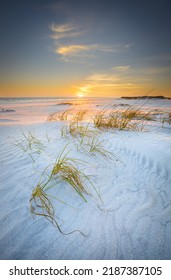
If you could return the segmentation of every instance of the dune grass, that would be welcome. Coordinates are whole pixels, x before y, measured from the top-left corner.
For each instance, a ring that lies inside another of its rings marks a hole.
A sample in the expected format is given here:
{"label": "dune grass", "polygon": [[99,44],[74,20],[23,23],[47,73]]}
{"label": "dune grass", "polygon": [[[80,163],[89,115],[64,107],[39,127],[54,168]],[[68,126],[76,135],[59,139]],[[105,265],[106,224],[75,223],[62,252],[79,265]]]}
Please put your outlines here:
{"label": "dune grass", "polygon": [[29,155],[33,162],[35,161],[32,154],[35,153],[40,154],[42,151],[44,147],[43,143],[37,138],[33,132],[29,131],[27,134],[22,131],[23,138],[18,141],[17,140],[16,146],[18,146],[21,150]]}
{"label": "dune grass", "polygon": [[84,193],[88,194],[88,193],[85,188],[83,180],[86,179],[86,175],[77,168],[76,163],[77,165],[77,160],[68,157],[67,154],[63,154],[63,150],[62,152],[57,160],[54,165],[51,173],[51,177],[60,179],[66,182],[71,185],[74,189],[86,203],[87,201],[82,193]]}
{"label": "dune grass", "polygon": [[141,131],[144,127],[144,125],[140,124],[140,118],[143,122],[143,120],[147,120],[147,116],[139,111],[139,108],[135,109],[131,106],[124,111],[121,111],[119,108],[117,111],[117,106],[115,106],[115,109],[104,109],[97,113],[94,118],[94,124],[96,128],[106,130],[111,129],[116,130],[124,130]]}
{"label": "dune grass", "polygon": [[127,110],[122,113],[124,117],[129,119],[131,120],[135,119],[133,120],[143,120],[150,121],[154,120],[154,119],[151,114],[150,112],[144,112],[138,109],[137,110],[133,110],[129,109],[131,110]]}
{"label": "dune grass", "polygon": [[64,111],[64,112],[59,115],[59,120],[62,121],[67,121],[70,113],[71,113],[71,109],[68,109]]}
{"label": "dune grass", "polygon": [[56,113],[49,114],[48,118],[47,119],[48,122],[55,121],[57,120],[57,113],[55,112]]}
{"label": "dune grass", "polygon": [[73,115],[72,111],[73,111],[72,109],[68,109],[66,110],[61,113],[56,112],[49,115],[49,118],[48,116],[47,121],[66,121],[70,119],[72,119],[73,122],[78,122],[83,121],[84,118],[87,113],[87,110],[81,110],[74,114],[76,115]]}
{"label": "dune grass", "polygon": [[134,130],[134,126],[132,127],[130,126],[131,122],[130,118],[129,118],[125,115],[124,115],[120,112],[111,110],[110,112],[105,111],[107,110],[103,110],[96,114],[96,115],[94,119],[94,124],[96,128],[104,130],[113,129],[113,130],[117,129],[121,130],[128,129]]}
{"label": "dune grass", "polygon": [[90,136],[94,134],[94,132],[91,128],[90,130],[89,124],[85,124],[83,125],[76,121],[72,121],[69,126],[69,132],[72,137],[77,137],[79,136],[84,138],[85,137],[92,137]]}
{"label": "dune grass", "polygon": [[51,122],[52,121],[67,121],[69,117],[69,113],[70,114],[72,110],[70,109],[68,109],[66,110],[61,113],[57,112],[53,113],[48,116],[47,121]]}
{"label": "dune grass", "polygon": [[84,142],[80,143],[82,148],[86,152],[90,155],[96,156],[97,154],[107,158],[111,159],[113,155],[114,154],[108,151],[108,150],[104,148],[103,143],[106,141],[99,139],[99,135],[95,134],[90,138],[89,137],[85,144]]}
{"label": "dune grass", "polygon": [[37,138],[33,132],[29,131],[28,134],[25,134],[22,130],[22,136],[23,134],[25,141],[26,139],[26,143],[29,149],[33,149],[33,147],[42,147],[43,145],[41,141]]}
{"label": "dune grass", "polygon": [[127,109],[121,113],[123,117],[124,117],[131,120],[134,118],[136,118],[140,116],[140,111],[135,109]]}
{"label": "dune grass", "polygon": [[89,123],[85,124],[83,124],[77,121],[73,120],[68,124],[67,124],[61,128],[61,136],[63,137],[67,137],[65,136],[70,135],[74,138],[81,138],[82,140],[86,137],[91,137],[96,133],[92,128],[91,130],[90,125]]}
{"label": "dune grass", "polygon": [[112,153],[105,149],[103,146],[104,141],[100,141],[98,137],[96,136],[95,135],[92,139],[91,138],[89,142],[88,142],[90,149],[89,148],[90,153],[94,154],[98,154],[97,153],[105,157],[110,158],[112,155]]}
{"label": "dune grass", "polygon": [[99,129],[106,128],[106,113],[107,109],[102,109],[102,110],[98,112],[95,116],[93,120],[94,122],[95,127]]}
{"label": "dune grass", "polygon": [[84,167],[85,170],[85,166],[89,167],[88,163],[82,160],[80,160],[73,158],[67,156],[69,152],[65,152],[66,148],[65,146],[64,148],[57,159],[54,165],[51,173],[50,178],[54,178],[62,180],[66,182],[71,185],[74,189],[85,202],[87,202],[86,198],[85,198],[84,194],[88,194],[91,195],[86,188],[86,185],[89,184],[94,190],[100,199],[102,199],[101,198],[90,178],[91,177],[87,175],[82,171],[78,168],[78,165]]}
{"label": "dune grass", "polygon": [[87,113],[87,110],[82,110],[78,111],[75,115],[74,114],[73,121],[78,123],[79,122],[83,121],[84,118]]}
{"label": "dune grass", "polygon": [[[55,197],[48,194],[49,190],[55,187],[57,187],[58,183],[62,181],[70,185],[76,192],[84,202],[88,202],[84,195],[92,195],[89,193],[87,185],[90,185],[94,190],[100,199],[101,200],[100,194],[99,194],[94,185],[90,180],[90,176],[86,175],[83,171],[78,168],[78,166],[84,165],[84,169],[86,163],[80,160],[69,157],[65,147],[61,152],[59,156],[53,165],[52,170],[48,176],[46,173],[50,166],[46,167],[42,174],[38,184],[33,190],[30,200],[30,210],[31,214],[44,217],[49,221],[55,226],[57,227],[60,232],[66,235],[73,233],[77,231],[84,235],[81,231],[77,230],[68,233],[64,233],[61,229],[55,217],[55,211],[51,201],[51,199],[55,199],[69,206],[71,206]],[[46,174],[48,179],[41,183],[42,177]]]}
{"label": "dune grass", "polygon": [[84,233],[83,233],[79,230],[74,230],[70,232],[66,233],[63,231],[62,230],[55,217],[55,211],[53,206],[51,200],[50,201],[51,196],[47,194],[44,190],[44,186],[42,186],[38,184],[34,190],[33,191],[29,203],[30,201],[30,211],[33,217],[34,215],[39,216],[46,218],[53,226],[57,227],[58,231],[64,235],[69,235],[73,233],[77,232],[86,237]]}
{"label": "dune grass", "polygon": [[169,113],[168,114],[168,121],[170,125],[171,123],[171,112]]}
{"label": "dune grass", "polygon": [[164,124],[167,123],[170,125],[171,123],[171,112],[169,112],[165,114],[161,117],[162,127],[164,127]]}

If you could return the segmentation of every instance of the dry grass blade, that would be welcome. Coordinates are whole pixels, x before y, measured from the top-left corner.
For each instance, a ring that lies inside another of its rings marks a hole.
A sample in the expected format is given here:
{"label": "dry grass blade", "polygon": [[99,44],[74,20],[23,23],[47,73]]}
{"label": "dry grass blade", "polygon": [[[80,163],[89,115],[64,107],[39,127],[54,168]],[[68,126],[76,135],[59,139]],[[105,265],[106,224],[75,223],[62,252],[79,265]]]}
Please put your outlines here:
{"label": "dry grass blade", "polygon": [[73,121],[76,122],[83,121],[84,118],[87,113],[87,111],[85,110],[81,110],[83,111],[78,111],[73,118]]}
{"label": "dry grass blade", "polygon": [[168,123],[170,126],[171,122],[171,112],[170,112],[166,114],[164,114],[164,117],[163,115],[161,119],[162,125],[163,127],[165,123]]}
{"label": "dry grass blade", "polygon": [[60,114],[58,113],[60,112],[57,112],[53,113],[48,116],[47,121],[51,122],[52,121],[67,121],[69,117],[69,115],[71,111],[71,109],[67,109],[69,110],[66,110]]}
{"label": "dry grass blade", "polygon": [[68,120],[69,114],[71,111],[71,109],[67,109],[69,110],[65,110],[60,116],[59,114],[59,120],[64,121]]}
{"label": "dry grass blade", "polygon": [[95,154],[99,154],[105,157],[110,158],[112,157],[110,156],[114,155],[103,147],[103,142],[105,141],[100,141],[98,137],[96,136],[93,137],[93,138],[89,140],[87,144],[88,144],[88,148],[90,153]]}
{"label": "dry grass blade", "polygon": [[51,176],[59,178],[70,184],[85,202],[87,202],[83,194],[84,193],[88,194],[84,186],[84,179],[86,178],[83,172],[79,171],[77,167],[76,166],[76,160],[74,160],[70,158],[67,157],[67,154],[63,155],[65,156],[61,155],[59,158],[52,169]]}
{"label": "dry grass blade", "polygon": [[103,110],[101,111],[95,116],[94,121],[94,125],[99,129],[104,129],[106,130],[111,129],[116,130],[114,129],[125,130],[131,130],[136,131],[141,130],[138,120],[134,119],[138,116],[139,116],[139,110],[133,110],[129,108],[124,111],[116,110],[109,110],[111,111]]}
{"label": "dry grass blade", "polygon": [[93,130],[90,129],[88,124],[86,125],[82,125],[77,122],[71,122],[69,128],[69,134],[70,132],[71,136],[76,137],[81,136],[79,137],[84,137],[88,136],[87,137],[92,135],[93,132],[94,134]]}
{"label": "dry grass blade", "polygon": [[27,134],[22,131],[22,136],[23,134],[24,139],[19,139],[21,140],[17,141],[16,146],[18,146],[21,150],[29,155],[33,162],[35,162],[34,157],[33,159],[32,153],[35,153],[40,154],[42,151],[44,147],[43,143],[31,132],[29,130],[28,134]]}
{"label": "dry grass blade", "polygon": [[122,112],[122,116],[127,119],[131,119],[130,120],[139,116],[140,115],[140,111],[138,110],[127,109],[127,110]]}
{"label": "dry grass blade", "polygon": [[171,111],[168,115],[168,121],[170,125],[171,123]]}
{"label": "dry grass blade", "polygon": [[67,153],[65,152],[66,146],[62,151],[59,157],[55,163],[51,172],[50,179],[52,178],[56,179],[60,179],[66,182],[72,186],[73,188],[86,203],[87,201],[84,195],[84,194],[88,194],[91,195],[87,190],[85,186],[86,183],[89,183],[96,193],[100,199],[101,200],[102,200],[99,193],[90,179],[90,176],[86,175],[83,171],[79,170],[77,166],[79,165],[83,165],[87,164],[86,162],[68,157],[68,151]]}
{"label": "dry grass blade", "polygon": [[22,131],[22,136],[23,134],[25,141],[26,139],[26,144],[27,146],[30,150],[35,147],[39,147],[39,148],[43,147],[43,145],[41,141],[34,135],[35,134],[29,131],[27,135]]}
{"label": "dry grass blade", "polygon": [[103,110],[102,110],[95,115],[94,119],[94,123],[95,127],[100,128],[106,128],[106,112],[107,110],[105,109]]}
{"label": "dry grass blade", "polygon": [[33,190],[32,195],[30,201],[30,211],[32,215],[42,216],[52,223],[55,227],[57,227],[61,234],[67,235],[71,234],[75,232],[78,232],[85,236],[81,231],[77,230],[72,231],[68,233],[64,233],[61,229],[55,218],[55,213],[54,208],[49,198],[48,199],[48,195],[38,183],[38,186]]}
{"label": "dry grass blade", "polygon": [[55,113],[49,114],[48,119],[47,117],[47,121],[51,122],[52,121],[56,121],[57,120],[57,116],[55,115],[57,115],[56,111]]}
{"label": "dry grass blade", "polygon": [[89,124],[83,125],[78,122],[74,121],[71,121],[70,124],[66,125],[61,128],[61,136],[63,137],[67,137],[65,136],[70,135],[74,138],[77,138],[81,137],[82,139],[86,137],[92,137],[96,132],[90,128],[89,129]]}

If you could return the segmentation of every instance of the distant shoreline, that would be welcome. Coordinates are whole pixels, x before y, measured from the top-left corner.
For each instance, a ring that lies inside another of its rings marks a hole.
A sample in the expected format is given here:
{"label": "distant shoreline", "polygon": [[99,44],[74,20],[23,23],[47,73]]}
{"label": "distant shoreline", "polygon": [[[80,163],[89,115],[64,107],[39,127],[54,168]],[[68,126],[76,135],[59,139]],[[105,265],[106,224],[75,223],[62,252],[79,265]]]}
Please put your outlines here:
{"label": "distant shoreline", "polygon": [[123,99],[171,99],[170,97],[158,96],[130,96],[132,97],[126,96],[120,97]]}

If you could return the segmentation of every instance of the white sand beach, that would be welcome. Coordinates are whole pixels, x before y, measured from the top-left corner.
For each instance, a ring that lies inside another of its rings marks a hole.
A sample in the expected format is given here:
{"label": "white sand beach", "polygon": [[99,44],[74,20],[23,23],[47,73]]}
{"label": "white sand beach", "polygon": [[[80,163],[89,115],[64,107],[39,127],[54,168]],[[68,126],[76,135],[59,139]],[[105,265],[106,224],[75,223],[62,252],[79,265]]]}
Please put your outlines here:
{"label": "white sand beach", "polygon": [[[101,99],[93,99],[44,99],[40,100],[32,99],[7,99],[1,100],[0,117],[0,253],[0,259],[54,259],[58,260],[65,259],[154,259],[171,259],[171,125],[167,116],[171,111],[171,100],[163,100],[155,99],[151,100]],[[85,188],[87,192],[82,193],[87,202],[76,192],[70,184],[62,180],[52,182],[54,186],[48,190],[49,198],[55,210],[55,218],[62,231],[66,233],[77,230],[71,234],[64,235],[44,217],[31,214],[29,201],[36,186],[46,181],[57,159],[64,148],[69,158],[80,160],[77,164],[78,169],[85,173],[91,181],[85,180]],[[133,119],[133,123],[138,122],[139,130],[123,129],[99,129],[94,126],[93,119],[96,113],[103,109],[108,110],[112,108],[122,111],[130,107],[148,113],[152,117],[146,120],[139,117]],[[81,124],[95,132],[104,150],[105,156],[97,152],[89,152],[88,145],[93,137],[91,133],[82,140],[80,135],[74,137],[66,130],[76,112],[87,110]],[[69,108],[68,119],[61,120],[60,115]],[[38,140],[33,142],[29,148],[28,136],[33,136]],[[61,129],[65,127],[65,132]]]}

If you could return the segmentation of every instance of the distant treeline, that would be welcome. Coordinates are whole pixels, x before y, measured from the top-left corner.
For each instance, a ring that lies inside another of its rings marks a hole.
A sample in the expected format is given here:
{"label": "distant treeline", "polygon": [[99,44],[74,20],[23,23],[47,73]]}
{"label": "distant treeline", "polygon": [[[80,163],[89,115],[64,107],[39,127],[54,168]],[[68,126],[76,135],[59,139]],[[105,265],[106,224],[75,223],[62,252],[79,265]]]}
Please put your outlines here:
{"label": "distant treeline", "polygon": [[124,96],[120,98],[127,99],[171,99],[171,98],[162,96],[130,96],[132,97],[128,96]]}

